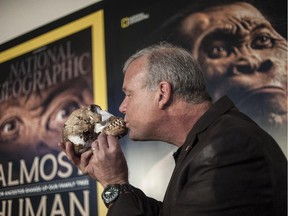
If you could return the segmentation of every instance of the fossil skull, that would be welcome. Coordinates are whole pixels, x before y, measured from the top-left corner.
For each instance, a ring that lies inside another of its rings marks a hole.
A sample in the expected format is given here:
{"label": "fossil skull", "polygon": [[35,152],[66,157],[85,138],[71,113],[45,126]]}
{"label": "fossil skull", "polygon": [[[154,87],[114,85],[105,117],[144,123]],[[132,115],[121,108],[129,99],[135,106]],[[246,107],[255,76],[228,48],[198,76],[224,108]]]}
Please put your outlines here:
{"label": "fossil skull", "polygon": [[112,114],[106,111],[102,110],[100,106],[92,104],[87,107],[80,108],[72,112],[63,126],[62,135],[63,142],[69,141],[73,144],[74,150],[76,155],[79,155],[90,148],[91,143],[96,140],[100,132],[110,135],[121,137],[127,133],[127,129],[124,121],[122,118],[113,116]]}

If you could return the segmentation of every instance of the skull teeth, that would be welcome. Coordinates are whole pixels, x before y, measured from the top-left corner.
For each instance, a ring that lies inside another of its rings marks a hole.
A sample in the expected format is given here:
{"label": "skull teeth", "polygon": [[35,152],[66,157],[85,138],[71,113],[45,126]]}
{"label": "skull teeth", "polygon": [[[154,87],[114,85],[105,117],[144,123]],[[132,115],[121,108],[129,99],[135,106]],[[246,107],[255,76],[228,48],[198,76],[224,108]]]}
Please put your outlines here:
{"label": "skull teeth", "polygon": [[110,134],[110,133],[114,135],[120,135],[124,132],[126,128],[125,123],[122,119],[114,119],[110,124],[105,127],[104,130],[105,132]]}
{"label": "skull teeth", "polygon": [[108,127],[110,128],[119,126],[124,127],[125,126],[123,122],[124,121],[122,121],[118,119],[117,120],[111,123]]}

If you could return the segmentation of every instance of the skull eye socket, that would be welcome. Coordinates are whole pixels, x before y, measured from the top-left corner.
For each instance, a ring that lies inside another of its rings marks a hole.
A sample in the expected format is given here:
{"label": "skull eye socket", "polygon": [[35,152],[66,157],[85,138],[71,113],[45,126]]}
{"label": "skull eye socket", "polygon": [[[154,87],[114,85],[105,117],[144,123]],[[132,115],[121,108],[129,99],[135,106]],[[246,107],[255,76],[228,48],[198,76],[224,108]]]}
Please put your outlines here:
{"label": "skull eye socket", "polygon": [[98,113],[98,110],[101,109],[98,105],[92,104],[88,106],[88,108],[91,112],[96,113]]}

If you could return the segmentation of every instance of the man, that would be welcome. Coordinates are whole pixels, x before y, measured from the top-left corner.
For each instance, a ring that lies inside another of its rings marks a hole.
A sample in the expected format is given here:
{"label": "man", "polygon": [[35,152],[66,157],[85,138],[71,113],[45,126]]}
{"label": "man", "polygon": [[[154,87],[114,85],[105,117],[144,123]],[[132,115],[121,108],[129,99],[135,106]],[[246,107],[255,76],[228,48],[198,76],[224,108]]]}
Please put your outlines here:
{"label": "man", "polygon": [[257,8],[250,4],[242,1],[226,0],[214,1],[207,0],[203,1],[197,1],[183,11],[176,15],[164,24],[163,39],[182,46],[190,51],[192,56],[198,61],[202,68],[206,78],[208,91],[214,102],[224,95],[228,95],[238,108],[258,123],[277,140],[283,151],[286,152],[287,138],[287,41],[275,30],[271,24]]}
{"label": "man", "polygon": [[187,51],[168,44],[152,46],[138,52],[128,59],[124,67],[124,78],[123,89],[125,96],[119,110],[125,114],[126,125],[129,129],[129,137],[133,140],[157,140],[166,142],[179,147],[175,155],[176,166],[169,183],[163,203],[148,197],[139,189],[129,185],[127,164],[117,138],[100,134],[97,140],[93,142],[90,150],[82,154],[80,158],[74,155],[71,143],[61,143],[60,145],[67,155],[68,159],[74,163],[79,169],[101,183],[105,187],[102,197],[108,209],[108,215],[162,215],[166,216],[217,215],[273,216],[286,215],[286,159],[276,142],[270,136],[248,117],[237,109],[228,97],[224,97],[212,105],[210,97],[206,91],[204,77],[198,65]]}

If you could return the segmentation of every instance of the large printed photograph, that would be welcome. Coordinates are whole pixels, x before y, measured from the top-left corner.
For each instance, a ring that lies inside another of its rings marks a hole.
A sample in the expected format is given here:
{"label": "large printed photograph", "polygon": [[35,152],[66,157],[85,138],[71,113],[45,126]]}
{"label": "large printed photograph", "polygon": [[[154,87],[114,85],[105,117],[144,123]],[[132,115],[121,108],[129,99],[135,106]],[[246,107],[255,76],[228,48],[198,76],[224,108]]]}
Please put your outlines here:
{"label": "large printed photograph", "polygon": [[[255,121],[275,139],[287,157],[287,1],[235,0],[145,0],[141,1],[125,0],[120,1],[106,0],[100,6],[88,8],[87,13],[81,12],[73,22],[60,25],[17,45],[1,49],[0,57],[0,213],[7,215],[55,215],[59,214],[74,215],[107,215],[100,196],[101,192],[95,181],[79,172],[68,160],[57,144],[62,138],[62,127],[71,112],[80,107],[95,103],[116,116],[124,116],[119,112],[119,107],[124,97],[122,90],[123,75],[122,70],[125,60],[135,52],[149,45],[165,41],[184,47],[199,63],[205,74],[207,88],[214,102],[225,94],[229,96],[239,109]],[[143,190],[147,195],[159,200],[163,200],[166,188],[175,164],[173,154],[178,148],[167,143],[150,141],[131,141],[127,135],[120,139],[122,149],[127,159],[129,170],[129,180],[131,184]]]}
{"label": "large printed photograph", "polygon": [[100,10],[41,35],[21,44],[1,52],[0,58],[1,62],[0,67],[1,74],[0,83],[0,192],[1,214],[6,215],[96,215],[99,211],[97,203],[97,187],[96,182],[80,172],[69,161],[58,145],[62,138],[62,131],[64,123],[72,112],[81,107],[86,107],[91,104],[96,103],[106,108],[105,70],[104,54],[103,12]]}
{"label": "large printed photograph", "polygon": [[[143,1],[136,4],[131,1],[125,1],[120,3],[110,2],[106,11],[107,53],[112,53],[118,57],[107,59],[108,74],[121,73],[121,68],[126,59],[136,51],[148,45],[165,41],[181,46],[188,50],[191,54],[200,64],[205,74],[207,88],[214,102],[225,94],[229,96],[239,109],[255,121],[277,141],[284,154],[287,155],[287,16],[287,1],[245,1],[223,0],[214,1],[206,0],[199,1],[197,0],[183,1]],[[123,144],[130,169],[131,182],[143,189],[148,195],[162,200],[170,176],[175,164],[172,155],[176,148],[165,143],[153,142],[134,142],[127,140]],[[122,95],[115,90],[121,88],[121,78],[119,82],[115,79],[108,89],[109,93],[109,104],[116,108],[121,102]],[[122,11],[118,10],[121,4],[126,6]],[[117,34],[117,38],[111,38]]]}

